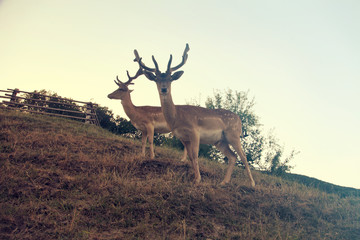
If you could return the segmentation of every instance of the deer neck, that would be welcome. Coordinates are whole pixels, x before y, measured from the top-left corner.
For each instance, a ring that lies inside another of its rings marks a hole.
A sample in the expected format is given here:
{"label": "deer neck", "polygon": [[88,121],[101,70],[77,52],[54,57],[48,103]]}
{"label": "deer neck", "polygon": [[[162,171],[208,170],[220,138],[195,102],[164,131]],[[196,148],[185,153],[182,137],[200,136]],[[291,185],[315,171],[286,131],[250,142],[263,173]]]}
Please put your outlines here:
{"label": "deer neck", "polygon": [[130,93],[127,93],[123,98],[121,101],[121,103],[123,106],[125,112],[127,116],[131,119],[136,115],[136,107],[132,102],[131,98]]}
{"label": "deer neck", "polygon": [[164,117],[166,121],[169,125],[172,130],[172,126],[174,126],[177,118],[176,108],[174,104],[172,99],[171,92],[170,92],[165,95],[159,93],[160,95],[161,106]]}

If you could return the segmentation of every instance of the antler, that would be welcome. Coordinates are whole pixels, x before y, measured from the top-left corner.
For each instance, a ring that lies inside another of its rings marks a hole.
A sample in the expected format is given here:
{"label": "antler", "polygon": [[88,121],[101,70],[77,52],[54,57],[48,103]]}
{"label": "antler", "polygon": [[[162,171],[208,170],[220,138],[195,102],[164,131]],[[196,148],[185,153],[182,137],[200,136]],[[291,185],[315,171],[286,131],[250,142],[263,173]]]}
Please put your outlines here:
{"label": "antler", "polygon": [[127,70],[127,74],[129,80],[124,84],[134,84],[130,82],[132,81],[138,77],[143,74],[143,72],[141,68],[139,68],[139,69],[136,74],[136,75],[132,77],[130,76],[128,71]]}
{"label": "antler", "polygon": [[167,72],[171,73],[172,72],[177,70],[185,64],[187,60],[188,56],[188,54],[187,54],[190,49],[188,44],[187,42],[182,58],[182,62],[178,65],[172,68],[170,68],[172,60],[172,55],[170,55],[170,58],[168,64]]}
{"label": "antler", "polygon": [[154,57],[153,55],[152,58],[152,59],[154,63],[156,68],[151,68],[147,67],[143,62],[142,64],[142,57],[141,59],[136,49],[134,51],[135,58],[134,61],[139,63],[139,66],[144,69],[150,72],[160,72],[158,66],[158,65]]}
{"label": "antler", "polygon": [[125,84],[119,80],[118,77],[119,76],[116,76],[116,80],[113,81],[120,87]]}
{"label": "antler", "polygon": [[[144,69],[150,72],[156,72],[154,73],[158,74],[162,73],[160,71],[157,63],[154,56],[152,56],[152,59],[154,63],[155,67],[156,68],[151,68],[147,67],[143,62],[142,64],[142,57],[141,59],[136,49],[134,51],[135,57],[134,61],[139,63],[139,66]],[[172,59],[172,55],[170,55],[170,58],[168,64],[166,73],[168,74],[180,68],[186,63],[188,56],[188,54],[187,54],[190,49],[188,44],[187,43],[182,57],[182,62],[178,65],[172,68],[171,67]]]}
{"label": "antler", "polygon": [[125,85],[127,86],[133,84],[135,84],[131,82],[138,77],[143,74],[143,72],[141,68],[140,67],[138,71],[137,71],[136,75],[132,77],[130,76],[128,71],[127,70],[128,81],[124,83],[119,80],[118,76],[116,76],[117,81],[114,80],[115,83],[120,87],[122,86],[120,85]]}

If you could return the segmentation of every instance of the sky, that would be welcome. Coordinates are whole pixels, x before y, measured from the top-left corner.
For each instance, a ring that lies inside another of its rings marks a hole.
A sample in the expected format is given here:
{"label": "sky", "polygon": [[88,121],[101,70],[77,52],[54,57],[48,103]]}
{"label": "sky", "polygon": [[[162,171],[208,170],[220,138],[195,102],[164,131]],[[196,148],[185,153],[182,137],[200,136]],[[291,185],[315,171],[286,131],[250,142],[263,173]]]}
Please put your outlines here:
{"label": "sky", "polygon": [[[184,0],[180,1],[166,0],[134,0],[130,1],[108,0],[101,1],[89,0],[0,0],[0,89],[15,88],[26,91],[46,89],[76,100],[95,102],[110,109],[117,115],[125,117],[120,101],[107,99],[107,95],[118,88],[113,81],[118,74],[120,80],[127,81],[126,70],[133,76],[139,67],[134,61],[133,49],[137,49],[145,64],[152,66],[151,55],[155,56],[161,69],[165,70],[170,54],[173,54],[173,65],[180,63],[186,43],[190,46],[188,61],[181,69],[185,72],[181,78],[173,83],[172,90],[174,104],[185,104],[195,100],[202,104],[218,90],[249,91],[249,96],[255,98],[254,112],[259,116],[265,132],[274,129],[274,134],[285,148],[285,154],[294,149],[301,152],[290,162],[294,167],[292,172],[312,177],[338,185],[360,188],[360,154],[359,150],[360,122],[360,16],[360,0],[303,0],[299,1],[277,0]],[[134,105],[161,105],[155,83],[142,76],[134,81],[132,98]]]}

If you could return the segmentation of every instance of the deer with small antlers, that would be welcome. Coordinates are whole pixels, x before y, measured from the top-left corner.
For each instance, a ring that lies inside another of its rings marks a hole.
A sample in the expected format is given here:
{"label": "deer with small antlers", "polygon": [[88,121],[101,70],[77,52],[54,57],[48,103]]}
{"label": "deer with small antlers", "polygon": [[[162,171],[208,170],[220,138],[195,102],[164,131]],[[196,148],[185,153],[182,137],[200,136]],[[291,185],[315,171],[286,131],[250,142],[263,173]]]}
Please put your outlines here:
{"label": "deer with small antlers", "polygon": [[201,178],[198,161],[199,143],[215,145],[229,160],[229,164],[224,179],[221,183],[223,185],[229,183],[238,156],[231,150],[230,145],[234,148],[236,152],[240,157],[245,167],[252,186],[256,186],[252,176],[247,159],[240,142],[240,137],[242,134],[242,124],[239,116],[227,110],[221,109],[209,109],[196,106],[186,105],[174,105],[171,94],[171,85],[172,81],[178,80],[184,72],[180,71],[175,72],[187,62],[189,47],[187,43],[181,61],[181,63],[174,67],[171,67],[172,55],[171,55],[168,63],[166,72],[162,73],[153,55],[152,58],[155,68],[150,68],[145,65],[136,50],[134,50],[135,58],[142,70],[144,75],[150,80],[156,82],[158,91],[160,98],[162,111],[166,121],[174,135],[180,139],[185,146],[192,164],[195,174],[195,185],[201,181]]}
{"label": "deer with small antlers", "polygon": [[[124,83],[119,80],[118,76],[116,76],[116,81],[114,81],[118,86],[119,88],[107,96],[111,99],[120,99],[126,114],[129,118],[131,122],[136,128],[142,132],[142,155],[145,156],[146,142],[149,141],[150,147],[150,157],[152,160],[155,156],[153,144],[154,133],[169,133],[170,129],[167,124],[164,117],[162,112],[161,107],[147,106],[135,106],[132,102],[130,94],[133,91],[128,88],[129,85],[133,84],[132,81],[144,73],[140,68],[133,78],[132,78],[127,70],[128,81]],[[183,157],[182,157],[181,161],[186,161],[187,155],[186,149],[184,149]]]}

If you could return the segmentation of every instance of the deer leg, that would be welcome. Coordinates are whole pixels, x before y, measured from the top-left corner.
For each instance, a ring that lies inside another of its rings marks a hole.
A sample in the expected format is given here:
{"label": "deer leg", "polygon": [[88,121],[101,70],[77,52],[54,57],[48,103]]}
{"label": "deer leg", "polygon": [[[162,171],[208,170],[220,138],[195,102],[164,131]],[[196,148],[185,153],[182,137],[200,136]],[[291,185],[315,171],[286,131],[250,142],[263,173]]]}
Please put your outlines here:
{"label": "deer leg", "polygon": [[198,161],[199,143],[199,139],[196,141],[186,141],[185,143],[184,141],[186,150],[187,150],[188,156],[192,164],[194,170],[195,178],[195,184],[196,184],[200,183],[201,179],[201,178]]}
{"label": "deer leg", "polygon": [[147,130],[148,134],[148,139],[150,146],[150,158],[153,159],[155,158],[154,149],[153,143],[154,135],[154,128],[150,126]]}
{"label": "deer leg", "polygon": [[235,150],[239,156],[244,165],[251,183],[252,187],[255,187],[255,182],[252,176],[248,162],[245,154],[241,146],[240,138],[235,136],[230,139],[229,140],[227,136],[227,139]]}
{"label": "deer leg", "polygon": [[215,145],[228,159],[228,166],[224,179],[221,183],[221,185],[224,185],[229,183],[231,178],[232,173],[235,166],[236,160],[237,158],[235,153],[230,149],[228,144],[225,142],[221,141],[215,144]]}
{"label": "deer leg", "polygon": [[182,155],[181,162],[186,162],[187,158],[187,154],[188,156],[187,151],[185,145],[182,141],[181,141],[184,146],[183,157]]}
{"label": "deer leg", "polygon": [[148,133],[147,135],[147,131],[142,131],[142,156],[145,157],[145,152],[147,137]]}

